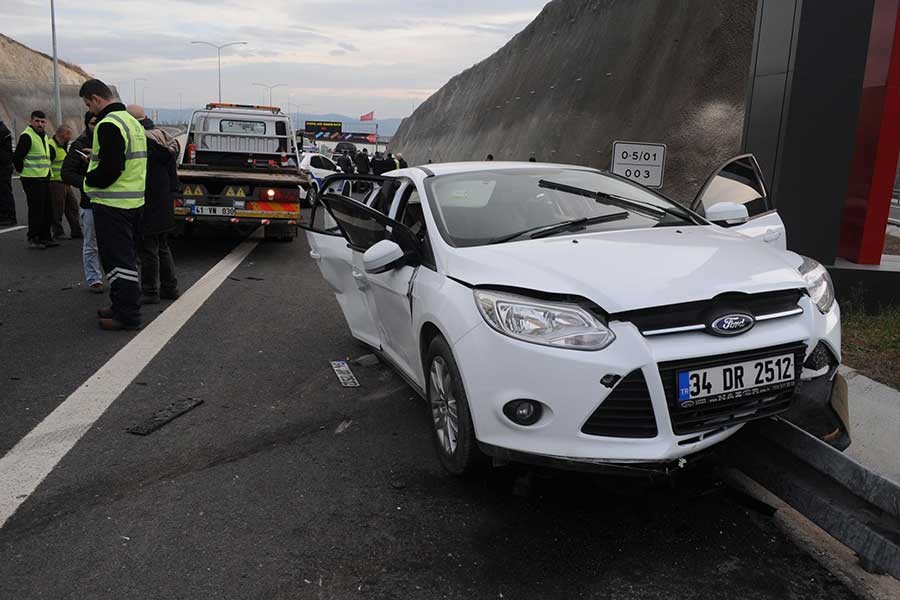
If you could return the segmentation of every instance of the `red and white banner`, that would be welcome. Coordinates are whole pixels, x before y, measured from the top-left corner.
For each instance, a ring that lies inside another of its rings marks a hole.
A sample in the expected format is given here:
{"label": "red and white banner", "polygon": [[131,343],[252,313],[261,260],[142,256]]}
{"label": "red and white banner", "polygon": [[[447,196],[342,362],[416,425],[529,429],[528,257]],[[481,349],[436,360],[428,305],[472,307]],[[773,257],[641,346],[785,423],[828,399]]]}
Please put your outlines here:
{"label": "red and white banner", "polygon": [[372,111],[360,117],[360,121],[373,121],[374,119],[374,111]]}

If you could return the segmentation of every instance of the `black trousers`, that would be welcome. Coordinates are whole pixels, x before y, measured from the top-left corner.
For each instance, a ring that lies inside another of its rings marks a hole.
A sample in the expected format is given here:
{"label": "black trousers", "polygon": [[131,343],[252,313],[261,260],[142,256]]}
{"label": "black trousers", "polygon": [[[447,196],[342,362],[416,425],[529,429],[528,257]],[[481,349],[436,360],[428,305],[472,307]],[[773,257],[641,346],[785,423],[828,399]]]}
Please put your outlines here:
{"label": "black trousers", "polygon": [[51,241],[51,231],[52,209],[47,179],[27,178],[20,178],[25,193],[28,207],[28,239],[34,241]]}
{"label": "black trousers", "polygon": [[140,238],[139,229],[142,209],[121,209],[94,202],[92,207],[100,258],[110,289],[111,308],[117,320],[128,326],[140,325],[140,282],[138,270],[137,248]]}
{"label": "black trousers", "polygon": [[0,220],[16,220],[16,210],[11,181],[13,170],[10,168],[0,168]]}
{"label": "black trousers", "polygon": [[142,293],[146,296],[158,296],[161,291],[171,293],[177,290],[178,283],[175,274],[175,267],[172,253],[167,241],[168,233],[161,233],[157,234],[143,234],[139,252],[141,271],[141,279]]}

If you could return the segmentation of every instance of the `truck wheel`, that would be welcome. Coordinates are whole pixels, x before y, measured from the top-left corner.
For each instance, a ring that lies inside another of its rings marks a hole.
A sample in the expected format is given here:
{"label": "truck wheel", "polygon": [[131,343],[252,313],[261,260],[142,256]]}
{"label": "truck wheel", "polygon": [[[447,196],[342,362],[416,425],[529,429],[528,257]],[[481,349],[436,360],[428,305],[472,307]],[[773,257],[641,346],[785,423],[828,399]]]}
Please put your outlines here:
{"label": "truck wheel", "polygon": [[311,185],[307,193],[307,201],[310,208],[315,207],[318,203],[318,191],[315,185]]}

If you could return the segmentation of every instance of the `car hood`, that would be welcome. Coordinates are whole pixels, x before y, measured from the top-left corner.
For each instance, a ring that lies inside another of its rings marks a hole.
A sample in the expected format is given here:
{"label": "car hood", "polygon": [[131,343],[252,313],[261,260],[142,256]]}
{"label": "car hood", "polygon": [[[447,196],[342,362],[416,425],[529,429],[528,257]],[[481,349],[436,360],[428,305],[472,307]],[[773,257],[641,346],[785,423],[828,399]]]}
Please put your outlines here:
{"label": "car hood", "polygon": [[472,286],[505,286],[557,294],[575,295],[590,299],[609,313],[707,299],[726,292],[754,293],[774,290],[804,288],[806,284],[793,263],[796,255],[768,247],[765,243],[712,226],[694,226],[677,229],[673,227],[592,233],[467,248],[451,248],[446,263],[447,275]]}

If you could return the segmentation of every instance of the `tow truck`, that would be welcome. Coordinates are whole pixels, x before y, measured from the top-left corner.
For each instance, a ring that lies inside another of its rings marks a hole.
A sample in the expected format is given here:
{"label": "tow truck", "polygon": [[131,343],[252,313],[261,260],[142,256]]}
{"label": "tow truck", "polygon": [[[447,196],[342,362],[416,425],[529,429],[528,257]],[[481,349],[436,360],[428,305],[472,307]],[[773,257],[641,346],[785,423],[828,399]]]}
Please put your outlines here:
{"label": "tow truck", "polygon": [[176,219],[183,233],[188,235],[197,224],[223,224],[237,226],[263,226],[265,238],[291,242],[297,236],[297,226],[300,221],[300,202],[309,186],[308,174],[302,171],[290,117],[274,106],[211,103],[193,113],[179,160],[178,172],[181,188],[174,198]]}

